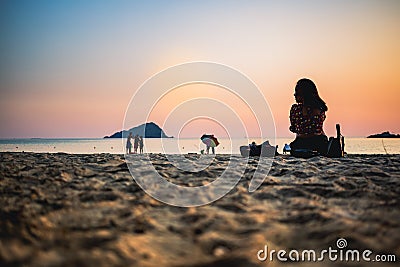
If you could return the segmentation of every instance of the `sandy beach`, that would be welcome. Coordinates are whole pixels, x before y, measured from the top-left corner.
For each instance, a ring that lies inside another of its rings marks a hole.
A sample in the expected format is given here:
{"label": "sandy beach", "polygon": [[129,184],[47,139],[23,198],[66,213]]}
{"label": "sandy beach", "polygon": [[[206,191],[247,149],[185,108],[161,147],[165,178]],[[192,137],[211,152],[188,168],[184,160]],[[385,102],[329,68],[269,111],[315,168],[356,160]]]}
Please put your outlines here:
{"label": "sandy beach", "polygon": [[[319,157],[308,159],[299,159],[287,156],[277,156],[269,174],[259,189],[252,193],[248,193],[248,185],[257,164],[257,159],[250,159],[244,176],[236,187],[226,196],[211,204],[194,208],[184,208],[169,206],[150,197],[133,181],[123,155],[97,154],[92,155],[36,153],[0,153],[0,266],[244,266],[397,266],[396,263],[340,262],[301,262],[259,261],[256,253],[267,245],[269,249],[298,250],[314,249],[318,251],[336,246],[336,241],[340,238],[346,239],[348,249],[371,250],[374,254],[397,255],[397,265],[400,258],[400,155],[350,155],[346,158],[334,159]],[[164,156],[156,154],[151,156],[156,169],[165,177],[176,184],[196,185],[213,181],[229,162],[229,155],[217,155],[212,165],[199,173],[181,172],[172,166]],[[137,155],[137,163],[139,167],[141,158]]]}

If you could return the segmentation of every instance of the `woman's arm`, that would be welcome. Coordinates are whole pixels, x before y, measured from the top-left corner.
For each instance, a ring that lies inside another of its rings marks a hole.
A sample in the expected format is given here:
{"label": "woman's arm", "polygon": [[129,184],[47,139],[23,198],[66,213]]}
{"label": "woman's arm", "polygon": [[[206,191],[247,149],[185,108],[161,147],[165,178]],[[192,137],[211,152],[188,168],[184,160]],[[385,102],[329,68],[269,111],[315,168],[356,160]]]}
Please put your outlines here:
{"label": "woman's arm", "polygon": [[295,104],[293,104],[290,110],[290,120],[291,126],[290,124],[289,130],[294,133],[296,133],[295,126],[296,121],[295,120],[295,114],[297,107],[297,105]]}

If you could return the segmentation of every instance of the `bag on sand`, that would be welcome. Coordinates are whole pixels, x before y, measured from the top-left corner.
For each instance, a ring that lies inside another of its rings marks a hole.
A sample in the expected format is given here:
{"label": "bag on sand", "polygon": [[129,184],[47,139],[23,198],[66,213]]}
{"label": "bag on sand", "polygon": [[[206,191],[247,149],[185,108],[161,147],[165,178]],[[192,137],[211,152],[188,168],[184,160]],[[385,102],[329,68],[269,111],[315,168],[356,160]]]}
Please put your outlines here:
{"label": "bag on sand", "polygon": [[340,129],[340,125],[338,124],[336,124],[336,128],[337,134],[336,138],[332,137],[329,138],[327,153],[326,157],[336,158],[343,157],[345,152],[344,151],[344,138],[341,134]]}

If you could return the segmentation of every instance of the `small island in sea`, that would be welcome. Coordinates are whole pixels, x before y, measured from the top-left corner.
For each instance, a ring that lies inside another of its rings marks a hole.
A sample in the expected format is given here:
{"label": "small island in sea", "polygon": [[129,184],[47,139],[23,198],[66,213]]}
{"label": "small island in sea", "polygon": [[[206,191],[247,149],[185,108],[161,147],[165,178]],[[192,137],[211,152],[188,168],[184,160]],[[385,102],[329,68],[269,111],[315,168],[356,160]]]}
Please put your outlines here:
{"label": "small island in sea", "polygon": [[131,131],[134,137],[137,133],[137,135],[142,136],[145,138],[173,138],[166,135],[164,131],[156,124],[153,122],[148,122],[150,123],[145,123],[127,130],[120,131],[113,134],[109,136],[105,136],[104,138],[122,138],[122,137],[126,138],[129,134]]}
{"label": "small island in sea", "polygon": [[383,133],[370,135],[366,138],[400,138],[400,134],[393,134],[388,131],[384,132],[381,132]]}

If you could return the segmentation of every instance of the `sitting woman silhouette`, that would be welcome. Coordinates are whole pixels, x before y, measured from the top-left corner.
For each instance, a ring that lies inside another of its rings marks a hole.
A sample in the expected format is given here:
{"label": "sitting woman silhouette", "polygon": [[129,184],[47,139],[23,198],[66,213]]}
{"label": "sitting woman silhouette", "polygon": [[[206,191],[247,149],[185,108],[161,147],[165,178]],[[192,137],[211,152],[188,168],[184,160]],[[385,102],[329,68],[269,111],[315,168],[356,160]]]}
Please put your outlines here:
{"label": "sitting woman silhouette", "polygon": [[328,109],[324,101],[319,97],[317,88],[313,81],[304,78],[298,81],[295,88],[295,99],[297,103],[292,105],[290,112],[290,131],[297,134],[294,141],[290,143],[291,154],[296,156],[296,152],[301,151],[317,152],[322,155],[327,155],[328,140],[323,130],[323,123],[326,117],[325,113]]}

